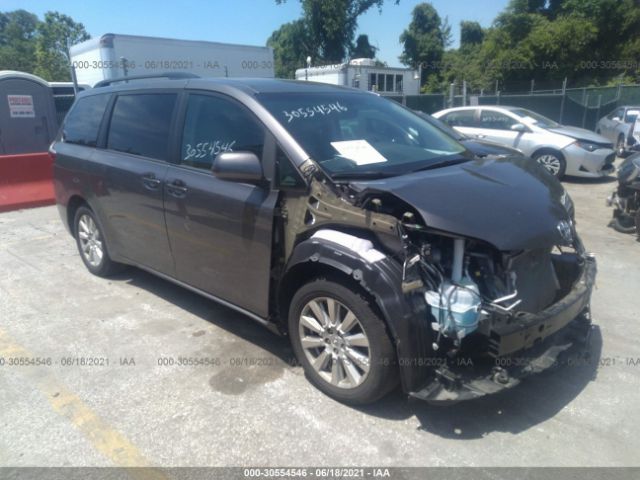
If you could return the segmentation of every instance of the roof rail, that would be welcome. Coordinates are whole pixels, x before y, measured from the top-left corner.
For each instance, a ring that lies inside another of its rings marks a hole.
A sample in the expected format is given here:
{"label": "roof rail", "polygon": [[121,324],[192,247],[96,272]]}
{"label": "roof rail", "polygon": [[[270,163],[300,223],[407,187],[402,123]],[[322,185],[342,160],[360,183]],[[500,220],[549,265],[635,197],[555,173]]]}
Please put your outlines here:
{"label": "roof rail", "polygon": [[177,79],[181,79],[200,78],[199,76],[192,73],[186,72],[169,72],[160,74],[139,75],[124,77],[120,77],[111,79],[107,79],[100,81],[94,85],[94,88],[98,88],[108,86],[114,83],[123,82],[127,82],[131,80],[139,80],[157,78]]}

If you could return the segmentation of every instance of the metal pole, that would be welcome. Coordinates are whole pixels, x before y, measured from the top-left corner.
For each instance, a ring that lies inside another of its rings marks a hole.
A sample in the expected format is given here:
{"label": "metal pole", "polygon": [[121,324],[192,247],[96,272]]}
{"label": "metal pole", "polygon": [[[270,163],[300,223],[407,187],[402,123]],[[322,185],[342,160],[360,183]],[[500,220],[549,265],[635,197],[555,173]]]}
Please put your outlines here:
{"label": "metal pole", "polygon": [[66,42],[67,46],[67,52],[66,50],[67,57],[69,61],[70,74],[73,84],[74,96],[77,96],[78,92],[78,84],[75,69],[71,60],[70,51],[70,40],[67,36]]}
{"label": "metal pole", "polygon": [[465,106],[467,105],[467,84],[466,80],[463,80],[463,88],[462,93],[463,97],[463,101],[462,105]]}
{"label": "metal pole", "polygon": [[600,117],[600,112],[602,95],[600,93],[598,96],[597,108],[595,120],[597,122]]}
{"label": "metal pole", "polygon": [[[123,77],[125,77],[125,79],[128,75],[127,64],[127,59],[124,57],[120,57],[120,60],[122,64],[123,72]],[[126,81],[127,83],[129,82],[127,81]]]}
{"label": "metal pole", "polygon": [[453,82],[450,84],[449,95],[449,107],[454,107],[454,103],[455,87],[455,82]]}
{"label": "metal pole", "polygon": [[584,128],[586,124],[586,116],[588,108],[589,94],[586,94],[586,101],[585,103],[584,96],[584,89],[583,91],[583,113],[582,124],[582,128]]}
{"label": "metal pole", "polygon": [[535,80],[533,79],[532,78],[531,83],[530,95],[533,95],[534,91],[535,84]]}
{"label": "metal pole", "polygon": [[564,111],[565,103],[566,91],[567,79],[565,76],[562,87],[562,97],[561,101],[559,119],[559,123],[562,124],[563,120]]}

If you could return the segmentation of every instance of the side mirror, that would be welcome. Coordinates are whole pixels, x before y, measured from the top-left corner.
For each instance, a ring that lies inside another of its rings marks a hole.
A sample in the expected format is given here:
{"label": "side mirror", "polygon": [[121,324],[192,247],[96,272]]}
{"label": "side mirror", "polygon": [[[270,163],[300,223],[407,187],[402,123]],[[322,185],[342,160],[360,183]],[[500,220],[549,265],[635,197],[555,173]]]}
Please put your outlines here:
{"label": "side mirror", "polygon": [[617,116],[615,116],[611,119],[614,121],[620,122],[621,120],[621,118]]}
{"label": "side mirror", "polygon": [[528,129],[524,124],[520,123],[515,123],[517,124],[512,125],[510,129],[513,131],[520,132],[522,133],[528,131]]}
{"label": "side mirror", "polygon": [[218,178],[224,180],[245,183],[255,183],[260,182],[263,178],[263,173],[260,161],[254,153],[250,152],[224,152],[217,155],[213,162],[211,170],[214,175]]}

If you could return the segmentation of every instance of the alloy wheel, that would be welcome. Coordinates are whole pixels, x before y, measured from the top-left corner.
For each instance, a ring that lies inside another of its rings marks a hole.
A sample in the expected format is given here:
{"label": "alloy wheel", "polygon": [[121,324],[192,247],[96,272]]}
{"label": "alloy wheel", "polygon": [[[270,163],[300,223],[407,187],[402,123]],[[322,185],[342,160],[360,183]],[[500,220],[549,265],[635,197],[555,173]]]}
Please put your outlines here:
{"label": "alloy wheel", "polygon": [[618,140],[616,147],[616,153],[618,157],[623,157],[625,152],[624,139],[623,137],[620,137]]}
{"label": "alloy wheel", "polygon": [[339,301],[329,297],[317,297],[308,302],[301,311],[298,331],[303,351],[310,364],[322,379],[334,386],[347,389],[352,389],[360,385],[366,378],[369,372],[371,356],[369,340],[360,322],[352,311]]}
{"label": "alloy wheel", "polygon": [[543,166],[554,176],[558,176],[561,169],[561,163],[559,158],[552,154],[542,154],[537,158],[537,162]]}
{"label": "alloy wheel", "polygon": [[82,254],[87,262],[94,267],[98,267],[102,261],[103,255],[104,255],[103,244],[99,230],[95,222],[91,216],[87,214],[83,214],[78,221],[78,235]]}

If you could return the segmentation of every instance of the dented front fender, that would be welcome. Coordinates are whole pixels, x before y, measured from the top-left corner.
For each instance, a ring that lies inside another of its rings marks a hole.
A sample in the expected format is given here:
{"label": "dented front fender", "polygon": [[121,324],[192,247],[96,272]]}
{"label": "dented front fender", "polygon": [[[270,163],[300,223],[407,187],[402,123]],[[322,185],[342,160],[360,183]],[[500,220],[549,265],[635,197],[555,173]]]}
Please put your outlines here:
{"label": "dented front fender", "polygon": [[[411,359],[424,358],[433,356],[431,332],[427,320],[426,304],[418,293],[402,293],[402,265],[394,259],[384,254],[377,255],[355,242],[356,246],[345,241],[345,237],[317,234],[312,237],[296,245],[287,263],[283,280],[289,273],[300,267],[313,268],[314,264],[320,266],[318,270],[334,269],[361,287],[373,298],[385,322],[396,349],[402,387],[405,392],[413,391],[425,382],[433,373],[433,369],[417,367]],[[357,240],[362,240],[349,235]]]}

